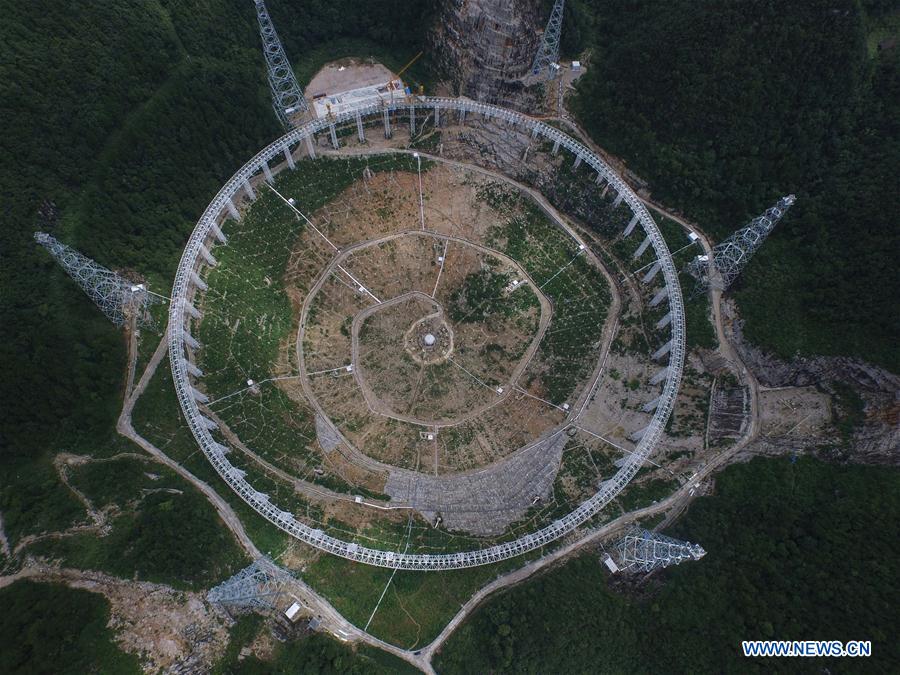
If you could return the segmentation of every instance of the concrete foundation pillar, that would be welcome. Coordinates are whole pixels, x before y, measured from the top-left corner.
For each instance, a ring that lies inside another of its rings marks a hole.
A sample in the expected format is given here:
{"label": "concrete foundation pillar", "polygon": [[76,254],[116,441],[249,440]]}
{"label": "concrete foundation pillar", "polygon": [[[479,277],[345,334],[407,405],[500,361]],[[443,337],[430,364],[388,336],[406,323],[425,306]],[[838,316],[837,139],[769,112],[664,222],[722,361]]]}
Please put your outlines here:
{"label": "concrete foundation pillar", "polygon": [[283,148],[283,152],[286,160],[290,169],[293,170],[295,169],[295,163],[289,146],[285,145]]}
{"label": "concrete foundation pillar", "polygon": [[195,339],[193,337],[189,332],[185,331],[183,335],[184,342],[190,347],[195,350],[200,348],[200,343]]}
{"label": "concrete foundation pillar", "polygon": [[638,442],[645,434],[648,427],[644,427],[634,432],[629,436],[629,440],[633,442]]}
{"label": "concrete foundation pillar", "polygon": [[661,263],[658,261],[652,265],[650,269],[644,277],[642,281],[646,283],[650,282],[657,274],[661,268]]}
{"label": "concrete foundation pillar", "polygon": [[263,171],[266,181],[270,184],[274,183],[274,178],[271,171],[269,166],[266,160],[262,160],[260,165]]}
{"label": "concrete foundation pillar", "polygon": [[539,133],[539,127],[535,124],[532,129],[531,137],[532,139],[536,139],[538,137]]}
{"label": "concrete foundation pillar", "polygon": [[311,134],[305,137],[305,141],[308,155],[311,159],[315,159],[316,155],[313,135]]}
{"label": "concrete foundation pillar", "polygon": [[361,115],[358,111],[356,114],[356,122],[359,142],[365,142],[365,134],[364,127]]}
{"label": "concrete foundation pillar", "polygon": [[575,162],[574,160],[573,168],[578,168],[580,165],[582,161],[582,157],[579,153],[579,155],[576,155]]}
{"label": "concrete foundation pillar", "polygon": [[409,109],[409,113],[410,135],[414,136],[416,132],[415,106],[410,105]]}
{"label": "concrete foundation pillar", "polygon": [[336,133],[336,128],[334,124],[330,124],[329,127],[329,132],[332,145],[334,149],[338,149],[339,147],[338,139]]}
{"label": "concrete foundation pillar", "polygon": [[650,383],[652,385],[658,384],[664,380],[667,376],[669,371],[669,367],[667,366],[659,371],[651,378]]}
{"label": "concrete foundation pillar", "polygon": [[462,125],[465,123],[466,112],[464,109],[459,111],[459,124]]}
{"label": "concrete foundation pillar", "polygon": [[552,149],[552,154],[556,155],[558,152],[560,145],[560,141],[556,140],[558,141],[555,141]]}
{"label": "concrete foundation pillar", "polygon": [[183,364],[188,373],[197,378],[203,377],[203,371],[190,361],[184,358]]}
{"label": "concrete foundation pillar", "polygon": [[185,314],[187,314],[196,319],[200,319],[202,313],[186,300],[184,300],[182,304],[182,308]]}
{"label": "concrete foundation pillar", "polygon": [[196,272],[192,270],[190,274],[190,278],[193,284],[198,288],[203,291],[207,290],[208,288],[207,284],[204,282]]}
{"label": "concrete foundation pillar", "polygon": [[217,423],[210,419],[204,416],[200,415],[199,418],[202,424],[209,430],[213,430],[218,429]]}
{"label": "concrete foundation pillar", "polygon": [[649,304],[650,307],[654,307],[661,303],[663,299],[664,299],[668,296],[669,292],[668,286],[665,286],[657,292],[652,299]]}
{"label": "concrete foundation pillar", "polygon": [[650,245],[651,241],[648,235],[642,242],[638,248],[635,252],[633,257],[635,260],[640,258],[644,253]]}
{"label": "concrete foundation pillar", "polygon": [[392,136],[390,121],[390,117],[388,108],[384,108],[383,113],[384,135],[385,139],[390,139]]}
{"label": "concrete foundation pillar", "polygon": [[601,198],[605,198],[608,193],[610,189],[610,185],[608,184],[606,185],[605,185],[603,190],[601,194]]}
{"label": "concrete foundation pillar", "polygon": [[642,406],[641,410],[646,413],[654,411],[658,406],[661,397],[658,397],[647,403]]}
{"label": "concrete foundation pillar", "polygon": [[248,179],[243,179],[243,185],[244,189],[248,197],[252,200],[254,200],[256,195]]}
{"label": "concrete foundation pillar", "polygon": [[617,208],[621,203],[623,199],[623,197],[622,192],[618,193],[612,205],[613,209]]}
{"label": "concrete foundation pillar", "polygon": [[218,263],[211,253],[205,246],[201,245],[199,250],[201,255],[209,266],[214,266]]}
{"label": "concrete foundation pillar", "polygon": [[670,352],[672,344],[671,339],[654,352],[652,356],[652,359],[656,360],[664,356]]}
{"label": "concrete foundation pillar", "polygon": [[190,388],[193,399],[201,403],[208,403],[209,399],[207,395],[193,387]]}
{"label": "concrete foundation pillar", "polygon": [[671,321],[671,313],[668,313],[660,319],[655,325],[656,329],[661,329],[668,325]]}
{"label": "concrete foundation pillar", "polygon": [[[240,220],[240,214],[233,201],[229,198],[226,202],[226,207],[231,217],[236,220]],[[221,233],[217,226],[214,225],[214,231],[217,230]],[[217,238],[221,239],[217,234]]]}
{"label": "concrete foundation pillar", "polygon": [[628,238],[636,226],[639,221],[639,214],[634,214],[627,226],[622,236]]}
{"label": "concrete foundation pillar", "polygon": [[434,109],[434,124],[435,128],[439,128],[441,124],[440,113],[440,108],[435,104]]}
{"label": "concrete foundation pillar", "polygon": [[[227,238],[217,223],[213,222],[211,225],[210,229],[213,234],[220,243],[225,244],[227,243]],[[239,219],[239,213],[231,200],[228,200],[229,207],[229,211],[233,210],[232,215],[237,219]]]}

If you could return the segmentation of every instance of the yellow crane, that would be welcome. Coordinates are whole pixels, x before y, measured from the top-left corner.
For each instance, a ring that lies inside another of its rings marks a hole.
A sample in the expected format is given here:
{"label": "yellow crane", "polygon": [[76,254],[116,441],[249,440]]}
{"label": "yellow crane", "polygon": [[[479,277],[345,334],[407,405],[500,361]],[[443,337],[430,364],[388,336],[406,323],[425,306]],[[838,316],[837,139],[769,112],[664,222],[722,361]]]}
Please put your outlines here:
{"label": "yellow crane", "polygon": [[421,51],[417,54],[406,64],[395,74],[398,78],[416,61],[425,53]]}
{"label": "yellow crane", "polygon": [[[396,79],[401,79],[401,75],[411,66],[422,56],[424,52],[420,51],[396,73],[393,74]],[[420,89],[419,93],[421,94],[423,88],[420,84]]]}

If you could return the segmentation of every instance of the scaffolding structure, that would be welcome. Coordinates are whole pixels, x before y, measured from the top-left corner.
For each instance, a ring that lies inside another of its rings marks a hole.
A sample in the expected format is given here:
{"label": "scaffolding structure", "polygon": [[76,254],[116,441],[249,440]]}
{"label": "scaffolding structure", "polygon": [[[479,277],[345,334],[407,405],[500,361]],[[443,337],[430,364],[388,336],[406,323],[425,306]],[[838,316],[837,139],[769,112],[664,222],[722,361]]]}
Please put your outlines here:
{"label": "scaffolding structure", "polygon": [[617,547],[620,554],[623,570],[647,573],[657,569],[679,564],[686,560],[698,560],[706,554],[705,550],[699,545],[678,540],[646,530],[635,530],[624,537]]}
{"label": "scaffolding structure", "polygon": [[532,66],[532,75],[538,75],[544,72],[549,79],[553,78],[558,70],[558,64],[560,49],[560,42],[565,0],[555,0],[553,8]]}
{"label": "scaffolding structure", "polygon": [[297,113],[308,112],[308,106],[273,24],[263,0],[255,0],[255,5],[267,68],[267,74],[273,101],[272,105],[276,115],[286,129],[293,127],[291,116]]}
{"label": "scaffolding structure", "polygon": [[254,560],[251,564],[220,584],[211,589],[207,594],[207,601],[236,609],[274,609],[276,600],[288,592],[288,584],[294,579],[290,574],[275,564],[270,558],[264,556]]}
{"label": "scaffolding structure", "polygon": [[712,262],[709,255],[699,255],[686,266],[685,271],[697,280],[693,295],[697,296],[706,292],[710,286],[723,290],[727,288],[736,280],[751,258],[795,201],[795,194],[782,197],[776,204],[754,219],[745,227],[739,230],[712,250]]}
{"label": "scaffolding structure", "polygon": [[133,316],[136,320],[138,326],[145,326],[152,322],[146,308],[160,299],[149,293],[143,284],[135,284],[43,232],[34,232],[34,239],[50,253],[71,278],[75,280],[85,293],[116,326],[121,327]]}

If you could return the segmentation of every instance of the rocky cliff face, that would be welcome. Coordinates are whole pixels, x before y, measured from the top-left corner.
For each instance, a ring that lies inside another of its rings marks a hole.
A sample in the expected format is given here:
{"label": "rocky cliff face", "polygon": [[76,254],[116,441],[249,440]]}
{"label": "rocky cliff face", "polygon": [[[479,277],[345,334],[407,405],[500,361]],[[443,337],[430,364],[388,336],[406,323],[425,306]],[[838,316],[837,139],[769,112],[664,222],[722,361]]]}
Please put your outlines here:
{"label": "rocky cliff face", "polygon": [[900,377],[866,362],[846,357],[798,357],[788,362],[764,352],[749,342],[742,334],[743,325],[733,301],[728,301],[725,308],[725,316],[730,319],[733,340],[742,358],[763,386],[774,388],[788,386],[814,386],[834,396],[834,383],[844,383],[857,392],[864,402],[865,421],[853,432],[851,455],[854,460],[866,463],[900,465]]}
{"label": "rocky cliff face", "polygon": [[441,4],[440,17],[431,34],[431,48],[441,70],[447,76],[454,94],[461,95],[486,103],[492,103],[522,110],[532,110],[540,104],[540,89],[534,86],[528,87],[521,79],[528,75],[539,43],[540,34],[547,19],[543,14],[541,0],[449,0]]}

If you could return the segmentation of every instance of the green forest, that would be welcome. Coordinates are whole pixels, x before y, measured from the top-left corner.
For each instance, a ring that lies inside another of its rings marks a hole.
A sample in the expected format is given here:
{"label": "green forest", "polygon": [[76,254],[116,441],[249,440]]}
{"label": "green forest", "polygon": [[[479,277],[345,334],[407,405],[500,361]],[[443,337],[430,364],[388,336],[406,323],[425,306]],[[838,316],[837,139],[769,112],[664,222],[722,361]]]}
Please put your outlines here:
{"label": "green forest", "polygon": [[775,672],[789,666],[773,659],[746,660],[739,651],[742,639],[801,639],[872,640],[873,657],[857,660],[795,659],[789,664],[790,672],[897,673],[900,651],[893,627],[900,619],[900,559],[897,538],[885,534],[900,531],[900,473],[895,469],[856,466],[836,467],[806,457],[798,460],[757,458],[747,464],[732,465],[718,477],[716,494],[697,501],[669,534],[704,546],[708,553],[701,561],[670,568],[636,586],[609,579],[597,553],[587,554],[487,602],[450,638],[434,664],[440,673],[599,673],[646,672],[669,673]]}
{"label": "green forest", "polygon": [[750,340],[786,358],[799,354],[853,355],[900,372],[900,314],[895,310],[900,278],[894,256],[900,248],[900,189],[900,48],[879,49],[887,24],[896,27],[897,5],[886,1],[816,0],[788,3],[772,0],[732,3],[686,0],[659,3],[583,0],[571,3],[572,22],[580,27],[568,49],[589,48],[588,73],[578,81],[574,107],[581,122],[601,147],[626,160],[630,168],[648,182],[653,198],[688,215],[720,241],[784,195],[795,192],[799,201],[746,270],[735,291]]}
{"label": "green forest", "polygon": [[60,584],[37,583],[23,581],[0,590],[0,646],[0,673],[61,674],[83,675],[89,673],[137,674],[142,672],[137,657],[120,652],[113,639],[113,631],[106,626],[110,616],[109,605],[101,595],[78,589],[72,589]]}

